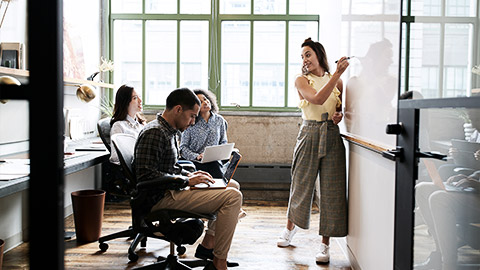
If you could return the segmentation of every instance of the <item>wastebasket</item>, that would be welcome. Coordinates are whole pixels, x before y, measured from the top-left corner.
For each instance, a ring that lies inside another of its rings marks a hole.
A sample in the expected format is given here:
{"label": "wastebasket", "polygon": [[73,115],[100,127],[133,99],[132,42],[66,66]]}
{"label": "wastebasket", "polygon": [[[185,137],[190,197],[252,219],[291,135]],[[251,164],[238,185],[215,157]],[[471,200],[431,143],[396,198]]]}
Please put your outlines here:
{"label": "wastebasket", "polygon": [[0,270],[2,269],[3,261],[4,243],[5,244],[4,240],[0,239]]}
{"label": "wastebasket", "polygon": [[77,242],[90,242],[97,241],[100,237],[102,226],[104,205],[105,201],[105,191],[101,190],[79,190],[71,193],[73,212]]}

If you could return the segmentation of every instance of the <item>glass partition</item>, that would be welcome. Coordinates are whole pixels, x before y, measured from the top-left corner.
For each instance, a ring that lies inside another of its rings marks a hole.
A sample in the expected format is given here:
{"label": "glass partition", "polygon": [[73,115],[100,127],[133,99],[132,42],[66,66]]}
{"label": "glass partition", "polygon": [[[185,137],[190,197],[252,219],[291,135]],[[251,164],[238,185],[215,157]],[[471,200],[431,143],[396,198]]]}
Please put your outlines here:
{"label": "glass partition", "polygon": [[480,263],[480,229],[479,225],[480,219],[480,109],[455,108],[455,109],[420,109],[419,142],[420,151],[446,154],[445,160],[430,159],[422,158],[419,163],[418,176],[415,187],[414,249],[414,269],[454,269],[464,269],[461,267]]}

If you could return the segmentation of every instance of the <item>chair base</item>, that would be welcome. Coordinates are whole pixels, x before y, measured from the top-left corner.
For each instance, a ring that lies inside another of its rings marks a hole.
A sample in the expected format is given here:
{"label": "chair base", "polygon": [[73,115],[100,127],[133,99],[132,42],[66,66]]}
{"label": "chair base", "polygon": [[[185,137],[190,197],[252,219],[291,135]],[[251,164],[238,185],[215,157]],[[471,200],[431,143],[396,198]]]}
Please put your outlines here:
{"label": "chair base", "polygon": [[177,256],[175,255],[170,254],[167,258],[151,265],[144,266],[142,267],[136,268],[134,269],[150,270],[148,269],[164,270],[168,269],[169,270],[190,270],[196,267],[206,266],[209,262],[205,260],[179,260]]}

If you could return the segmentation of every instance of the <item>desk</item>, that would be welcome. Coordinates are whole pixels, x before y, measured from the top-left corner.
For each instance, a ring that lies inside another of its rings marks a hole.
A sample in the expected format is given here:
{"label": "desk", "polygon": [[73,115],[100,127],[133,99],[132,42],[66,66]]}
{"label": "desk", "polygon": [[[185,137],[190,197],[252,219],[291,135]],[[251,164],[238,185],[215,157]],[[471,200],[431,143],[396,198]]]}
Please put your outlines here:
{"label": "desk", "polygon": [[[107,151],[82,151],[76,153],[83,153],[77,157],[73,157],[65,159],[64,174],[68,175],[96,165],[108,160],[110,153]],[[0,181],[0,198],[5,197],[14,193],[28,189],[28,181],[30,180],[29,176],[19,178],[15,179],[6,181]],[[72,148],[78,147],[84,143],[89,144],[93,140],[86,140],[76,144],[71,145]]]}
{"label": "desk", "polygon": [[[24,177],[6,181],[0,181],[0,203],[1,207],[0,216],[0,238],[5,240],[5,250],[9,250],[28,239],[28,193],[30,177],[25,175]],[[68,157],[64,160],[65,165],[64,168],[65,177],[64,182],[64,198],[65,216],[72,214],[72,208],[70,198],[70,192],[81,189],[89,188],[95,188],[96,170],[97,165],[108,160],[110,155],[108,151],[78,151],[75,155]],[[68,144],[67,152],[72,151],[80,147],[84,144],[89,144],[93,141],[98,141],[99,137],[87,140]],[[21,154],[10,158],[28,158],[28,154]],[[43,181],[46,179],[38,179]]]}

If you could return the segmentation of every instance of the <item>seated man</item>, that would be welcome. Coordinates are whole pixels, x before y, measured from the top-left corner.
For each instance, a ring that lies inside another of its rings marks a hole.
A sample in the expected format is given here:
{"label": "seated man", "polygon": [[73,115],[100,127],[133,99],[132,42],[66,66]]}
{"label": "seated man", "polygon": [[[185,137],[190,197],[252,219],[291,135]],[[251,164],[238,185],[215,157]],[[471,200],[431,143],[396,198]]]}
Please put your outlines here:
{"label": "seated man", "polygon": [[[431,182],[423,182],[416,185],[416,201],[430,233],[435,241],[435,249],[430,255],[426,262],[415,265],[414,269],[457,269],[457,245],[456,224],[480,223],[480,210],[478,207],[480,204],[480,171],[477,171],[468,176],[464,175],[459,175],[451,176],[446,183],[464,189],[464,191],[448,191],[443,187]],[[430,174],[438,179],[437,182],[441,182],[440,176],[431,169]],[[480,162],[480,149],[474,153],[476,160]]]}
{"label": "seated man", "polygon": [[[200,101],[191,90],[183,88],[172,91],[167,98],[165,111],[161,114],[157,114],[157,119],[148,123],[140,133],[135,146],[134,166],[138,181],[148,181],[167,174],[173,175],[178,174],[186,175],[189,179],[188,186],[193,186],[200,183],[210,183],[214,181],[208,173],[201,171],[190,173],[184,170],[177,164],[178,156],[177,136],[179,131],[183,131],[194,124],[200,109]],[[163,208],[175,209],[201,213],[217,213],[217,220],[208,222],[208,229],[201,245],[206,249],[213,249],[213,263],[208,264],[204,269],[217,269],[222,270],[227,269],[227,258],[238,219],[238,215],[242,202],[242,193],[237,189],[231,187],[224,189],[198,189],[166,190],[155,196],[152,211]]]}

